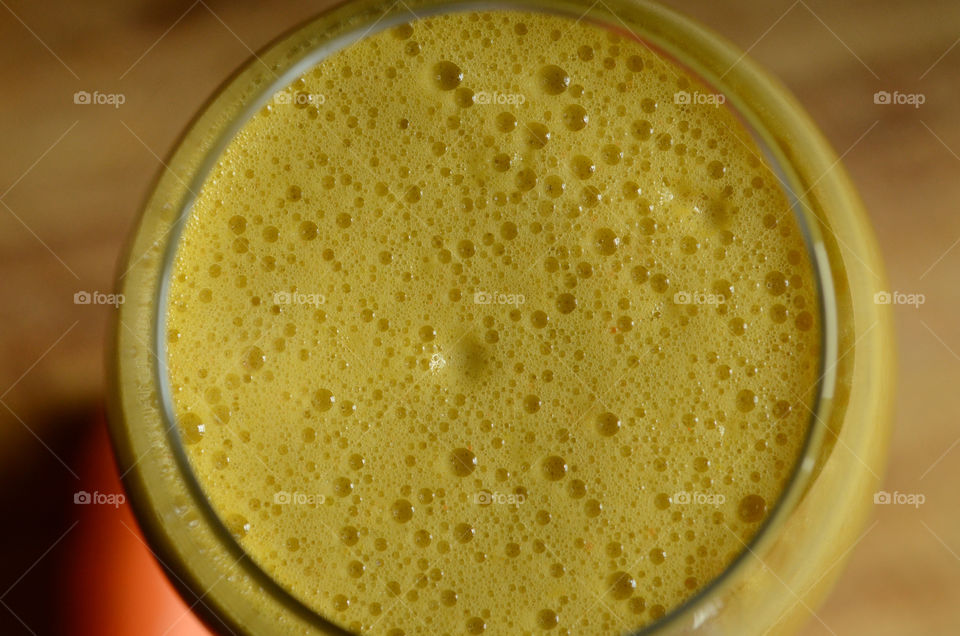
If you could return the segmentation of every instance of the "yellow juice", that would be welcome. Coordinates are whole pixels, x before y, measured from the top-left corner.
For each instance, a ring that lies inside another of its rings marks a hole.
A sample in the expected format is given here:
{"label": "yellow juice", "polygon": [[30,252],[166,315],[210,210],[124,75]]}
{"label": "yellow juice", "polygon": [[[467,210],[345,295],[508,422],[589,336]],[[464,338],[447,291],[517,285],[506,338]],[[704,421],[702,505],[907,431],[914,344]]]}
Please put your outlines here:
{"label": "yellow juice", "polygon": [[664,616],[720,575],[757,533],[790,478],[806,438],[821,361],[819,311],[814,273],[788,199],[742,123],[698,80],[642,43],[569,18],[493,10],[431,17],[367,36],[307,72],[243,127],[206,181],[179,242],[166,314],[169,378],[180,432],[192,466],[214,509],[254,562],[307,606],[353,632],[383,634],[626,634]]}

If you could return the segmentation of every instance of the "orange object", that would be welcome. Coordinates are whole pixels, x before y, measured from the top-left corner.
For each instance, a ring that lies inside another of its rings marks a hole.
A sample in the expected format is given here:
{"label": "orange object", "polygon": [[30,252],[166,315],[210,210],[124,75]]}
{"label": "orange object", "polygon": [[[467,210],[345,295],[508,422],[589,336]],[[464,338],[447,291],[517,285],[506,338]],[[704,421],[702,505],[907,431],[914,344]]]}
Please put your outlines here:
{"label": "orange object", "polygon": [[65,568],[66,580],[62,633],[79,635],[154,636],[208,636],[212,634],[195,615],[167,578],[146,542],[134,517],[119,479],[103,420],[100,416],[88,441],[79,473],[78,490],[73,499],[76,524],[64,540],[71,547]]}

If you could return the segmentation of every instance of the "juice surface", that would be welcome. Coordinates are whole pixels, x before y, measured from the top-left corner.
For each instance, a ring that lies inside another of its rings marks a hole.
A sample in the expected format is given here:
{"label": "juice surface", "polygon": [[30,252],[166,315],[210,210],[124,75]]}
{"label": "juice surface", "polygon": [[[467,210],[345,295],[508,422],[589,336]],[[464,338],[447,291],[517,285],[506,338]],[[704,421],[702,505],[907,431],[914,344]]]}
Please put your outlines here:
{"label": "juice surface", "polygon": [[564,17],[487,11],[434,17],[370,35],[323,62],[274,98],[235,138],[201,191],[178,248],[167,315],[169,377],[182,439],[213,506],[256,563],[308,606],[354,632],[381,634],[624,634],[655,621],[713,580],[743,551],[777,501],[803,447],[820,366],[820,329],[814,276],[790,204],[740,122],[688,73],[638,42]]}

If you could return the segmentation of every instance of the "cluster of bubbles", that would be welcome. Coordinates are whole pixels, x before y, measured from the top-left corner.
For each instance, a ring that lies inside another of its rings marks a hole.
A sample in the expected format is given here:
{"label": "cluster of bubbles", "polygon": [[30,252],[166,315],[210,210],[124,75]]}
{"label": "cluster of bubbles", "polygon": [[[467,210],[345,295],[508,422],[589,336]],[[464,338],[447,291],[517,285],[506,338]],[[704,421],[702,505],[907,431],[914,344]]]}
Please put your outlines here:
{"label": "cluster of bubbles", "polygon": [[[735,119],[720,108],[674,104],[672,93],[697,87],[693,79],[637,43],[564,18],[500,12],[440,16],[373,35],[334,56],[285,89],[294,96],[269,105],[242,130],[205,186],[180,247],[168,315],[169,365],[181,436],[216,509],[255,560],[315,609],[354,631],[393,634],[624,633],[660,618],[719,574],[755,533],[789,475],[804,438],[807,403],[816,380],[818,335],[814,287],[802,240],[781,192]],[[724,495],[726,503],[704,504],[676,493]],[[478,101],[480,93],[524,97]]]}

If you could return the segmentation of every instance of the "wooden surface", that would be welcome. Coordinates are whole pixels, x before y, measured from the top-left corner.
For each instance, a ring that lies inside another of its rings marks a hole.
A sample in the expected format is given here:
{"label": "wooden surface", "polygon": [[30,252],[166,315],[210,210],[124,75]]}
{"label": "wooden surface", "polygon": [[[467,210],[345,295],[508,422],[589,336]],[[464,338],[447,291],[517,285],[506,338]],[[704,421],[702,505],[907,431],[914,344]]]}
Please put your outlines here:
{"label": "wooden surface", "polygon": [[[104,401],[103,353],[110,309],[73,304],[76,291],[110,291],[118,253],[154,177],[181,130],[218,84],[256,49],[318,10],[324,0],[269,3],[177,0],[168,2],[104,0],[93,2],[2,0],[0,7],[0,281],[0,465],[4,478],[0,504],[19,506],[1,532],[0,598],[28,622],[43,620],[43,611],[32,610],[29,590],[57,558],[57,546],[25,577],[19,578],[69,525],[71,516],[41,494],[53,482],[77,489],[73,449]],[[896,307],[900,370],[894,436],[886,489],[926,495],[923,507],[876,506],[875,522],[859,543],[833,595],[807,627],[805,634],[960,634],[960,513],[956,485],[960,480],[960,330],[956,327],[960,306],[960,117],[960,4],[954,0],[879,1],[779,0],[674,0],[668,3],[718,30],[779,76],[803,103],[843,157],[867,204],[886,260],[893,290],[926,295],[923,307]],[[77,90],[123,93],[127,102],[119,108],[73,104]],[[923,107],[874,105],[877,90],[925,94]],[[0,632],[28,633],[0,607]]]}

